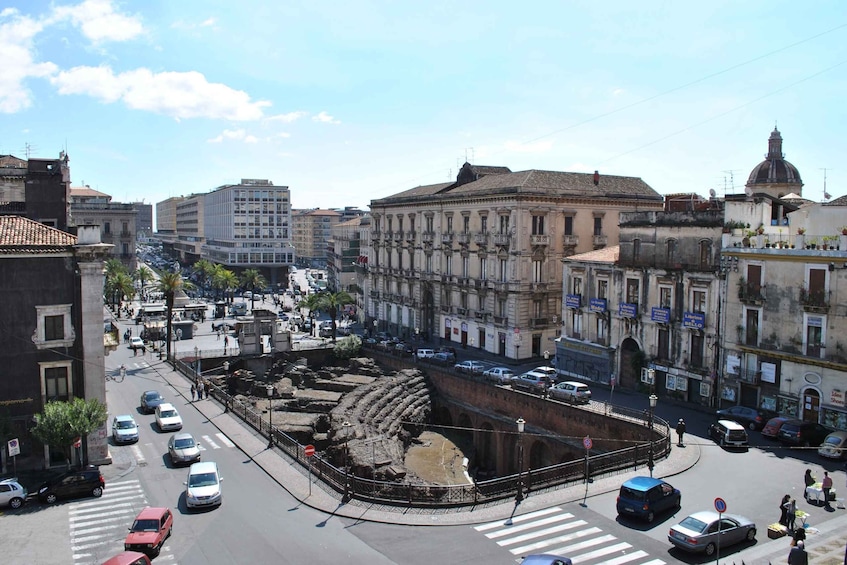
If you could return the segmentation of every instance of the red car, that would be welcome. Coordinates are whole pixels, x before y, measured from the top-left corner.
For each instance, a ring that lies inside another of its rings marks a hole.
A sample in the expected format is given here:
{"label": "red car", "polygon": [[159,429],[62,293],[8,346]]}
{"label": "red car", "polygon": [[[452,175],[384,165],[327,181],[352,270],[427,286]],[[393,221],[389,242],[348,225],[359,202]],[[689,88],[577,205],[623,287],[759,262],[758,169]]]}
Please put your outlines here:
{"label": "red car", "polygon": [[774,417],[767,421],[767,422],[761,431],[762,436],[771,439],[777,439],[779,431],[783,424],[790,419],[786,417]]}
{"label": "red car", "polygon": [[169,508],[153,507],[147,507],[140,512],[133,523],[125,540],[124,546],[126,551],[132,551],[141,552],[150,557],[158,555],[166,539],[172,534],[173,516]]}

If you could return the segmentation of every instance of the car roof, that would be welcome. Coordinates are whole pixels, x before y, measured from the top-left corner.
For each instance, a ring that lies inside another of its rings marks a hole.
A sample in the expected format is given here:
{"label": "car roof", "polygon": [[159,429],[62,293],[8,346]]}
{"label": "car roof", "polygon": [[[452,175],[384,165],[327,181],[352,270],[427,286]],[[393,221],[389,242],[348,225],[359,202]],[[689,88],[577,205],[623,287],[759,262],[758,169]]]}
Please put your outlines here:
{"label": "car roof", "polygon": [[[706,523],[717,520],[719,518],[719,514],[714,511],[699,511],[686,516],[688,517],[696,519]],[[721,513],[720,517],[733,519],[737,521],[743,522],[752,521],[747,518],[736,514]]]}
{"label": "car roof", "polygon": [[172,409],[175,410],[175,407],[170,403],[161,403],[157,408],[161,411]]}
{"label": "car roof", "polygon": [[664,482],[660,479],[643,476],[637,476],[625,481],[622,486],[637,491],[646,491]]}
{"label": "car roof", "polygon": [[570,385],[578,387],[583,387],[588,388],[588,385],[579,382],[573,381],[564,381],[558,384],[563,385]]}
{"label": "car roof", "polygon": [[847,438],[847,431],[836,431],[829,433],[827,437],[832,437]]}
{"label": "car roof", "polygon": [[155,394],[161,397],[161,394],[156,390],[149,390],[142,393],[143,396],[147,396],[153,394]]}
{"label": "car roof", "polygon": [[744,426],[732,420],[720,419],[718,423],[729,429],[744,429]]}
{"label": "car roof", "polygon": [[167,512],[169,509],[166,507],[148,507],[141,510],[135,519],[157,519]]}
{"label": "car roof", "polygon": [[193,435],[187,432],[180,432],[175,434],[171,436],[173,440],[190,439],[194,440]]}
{"label": "car roof", "polygon": [[124,415],[116,415],[114,418],[115,421],[134,421],[133,417],[132,416],[127,414],[122,414]]}
{"label": "car roof", "polygon": [[0,484],[10,484],[12,483],[19,484],[19,482],[17,478],[6,478],[8,479],[4,479],[0,480]]}
{"label": "car roof", "polygon": [[213,472],[217,472],[217,466],[215,462],[209,461],[201,462],[194,463],[190,466],[189,470],[189,474],[196,474]]}

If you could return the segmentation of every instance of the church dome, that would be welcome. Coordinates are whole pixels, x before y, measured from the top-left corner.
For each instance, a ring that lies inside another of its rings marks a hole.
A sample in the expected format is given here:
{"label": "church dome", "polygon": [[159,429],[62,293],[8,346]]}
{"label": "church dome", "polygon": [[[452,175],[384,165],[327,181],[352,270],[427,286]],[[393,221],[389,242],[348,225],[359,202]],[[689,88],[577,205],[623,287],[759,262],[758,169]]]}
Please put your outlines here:
{"label": "church dome", "polygon": [[757,185],[766,185],[785,184],[802,186],[802,181],[798,169],[784,158],[782,151],[782,138],[780,133],[775,127],[769,138],[767,155],[765,160],[758,164],[751,172],[747,182],[748,189],[753,188]]}

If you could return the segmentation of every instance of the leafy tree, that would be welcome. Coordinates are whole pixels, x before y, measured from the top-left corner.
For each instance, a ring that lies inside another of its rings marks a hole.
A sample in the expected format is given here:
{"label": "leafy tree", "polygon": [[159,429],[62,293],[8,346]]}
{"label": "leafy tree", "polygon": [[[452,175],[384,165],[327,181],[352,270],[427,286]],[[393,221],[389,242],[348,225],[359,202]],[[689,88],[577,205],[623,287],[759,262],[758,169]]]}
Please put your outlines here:
{"label": "leafy tree", "polygon": [[262,289],[266,287],[267,283],[263,276],[255,269],[246,269],[242,274],[240,279],[242,287],[251,291],[251,310],[255,307],[255,302],[256,288]]}
{"label": "leafy tree", "polygon": [[184,290],[193,288],[190,282],[185,281],[180,273],[167,271],[162,273],[158,282],[157,290],[161,292],[165,298],[167,319],[166,324],[166,331],[167,341],[166,350],[168,360],[171,354],[171,349],[172,323],[174,302],[176,293],[180,290]]}
{"label": "leafy tree", "polygon": [[111,297],[113,305],[119,306],[124,297],[131,299],[135,293],[135,289],[132,278],[125,269],[124,270],[114,271],[111,275],[107,275],[105,287],[107,295]]}
{"label": "leafy tree", "polygon": [[[36,424],[32,431],[33,435],[45,444],[61,450],[68,460],[70,459],[72,442],[78,437],[86,437],[105,423],[107,418],[107,407],[96,399],[89,399],[75,398],[69,401],[50,401],[44,407],[43,412],[35,415]],[[84,464],[88,457],[83,453]]]}
{"label": "leafy tree", "polygon": [[359,336],[351,335],[337,341],[333,349],[334,356],[339,359],[349,359],[357,356],[361,349],[362,342]]}
{"label": "leafy tree", "polygon": [[298,307],[308,309],[308,316],[312,323],[312,332],[315,330],[317,313],[323,305],[322,301],[322,297],[320,293],[313,293],[308,295],[298,303]]}
{"label": "leafy tree", "polygon": [[330,316],[332,323],[332,340],[336,341],[337,321],[338,311],[346,305],[354,303],[354,299],[346,291],[334,292],[336,293],[324,292],[319,294],[320,300],[320,309],[325,309]]}
{"label": "leafy tree", "polygon": [[154,274],[151,269],[144,265],[142,265],[132,275],[134,280],[139,282],[140,284],[142,299],[145,295],[144,288],[146,282],[154,281]]}
{"label": "leafy tree", "polygon": [[200,259],[193,264],[193,271],[197,276],[203,289],[207,289],[211,281],[216,269],[216,264],[206,259]]}
{"label": "leafy tree", "polygon": [[238,285],[238,278],[233,272],[218,264],[215,264],[211,275],[212,287],[225,299],[231,300],[231,293]]}

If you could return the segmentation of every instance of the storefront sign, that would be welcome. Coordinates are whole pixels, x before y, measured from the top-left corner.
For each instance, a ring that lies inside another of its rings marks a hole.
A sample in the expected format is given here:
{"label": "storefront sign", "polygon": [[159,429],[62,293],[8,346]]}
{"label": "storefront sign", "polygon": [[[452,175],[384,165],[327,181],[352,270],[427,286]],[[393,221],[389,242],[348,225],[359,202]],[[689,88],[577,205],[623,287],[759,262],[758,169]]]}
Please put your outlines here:
{"label": "storefront sign", "polygon": [[621,303],[619,306],[619,316],[624,317],[633,318],[637,316],[637,305],[630,303]]}
{"label": "storefront sign", "polygon": [[711,396],[711,384],[706,382],[701,382],[700,385],[700,395],[707,398]]}
{"label": "storefront sign", "polygon": [[468,328],[468,324],[466,322],[462,322],[461,324],[461,328],[462,332],[467,332]]}
{"label": "storefront sign", "polygon": [[705,327],[705,314],[700,312],[684,312],[683,317],[683,327],[689,328],[702,329]]}
{"label": "storefront sign", "polygon": [[565,307],[573,309],[577,309],[581,307],[581,295],[573,294],[567,294],[566,297]]}
{"label": "storefront sign", "polygon": [[760,377],[762,382],[772,383],[776,383],[776,365],[772,363],[767,363],[763,362],[761,365],[761,375]]}
{"label": "storefront sign", "polygon": [[723,386],[721,393],[721,398],[728,401],[732,402],[736,402],[736,389],[731,386]]}
{"label": "storefront sign", "polygon": [[726,367],[725,372],[728,374],[740,375],[740,356],[728,354],[726,358]]}
{"label": "storefront sign", "polygon": [[652,307],[651,312],[651,320],[656,322],[663,323],[669,323],[670,319],[670,309],[666,308],[656,307]]}
{"label": "storefront sign", "polygon": [[591,298],[589,302],[589,311],[599,313],[606,312],[607,308],[607,300],[598,298]]}
{"label": "storefront sign", "polygon": [[837,389],[833,389],[830,394],[830,404],[834,406],[845,407],[845,395],[843,390]]}

